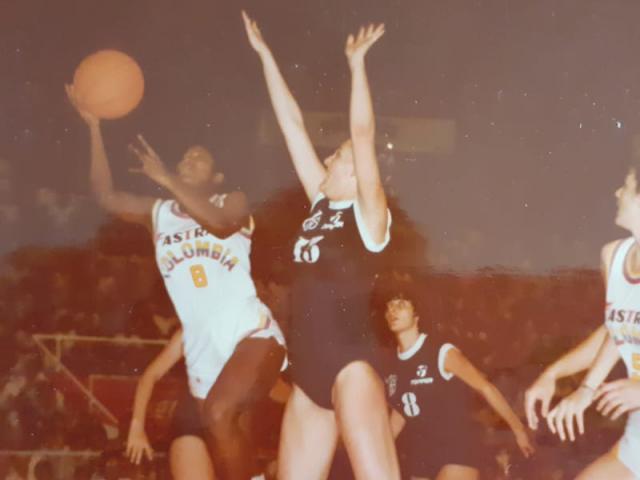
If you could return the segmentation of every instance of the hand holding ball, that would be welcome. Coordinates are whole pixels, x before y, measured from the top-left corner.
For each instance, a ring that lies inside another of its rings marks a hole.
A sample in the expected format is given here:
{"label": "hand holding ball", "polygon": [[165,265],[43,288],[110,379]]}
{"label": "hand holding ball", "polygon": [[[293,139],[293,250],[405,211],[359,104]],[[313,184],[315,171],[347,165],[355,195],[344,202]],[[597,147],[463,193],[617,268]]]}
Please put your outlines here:
{"label": "hand holding ball", "polygon": [[134,59],[123,53],[115,50],[101,50],[86,57],[79,65],[74,74],[73,85],[67,88],[67,92],[74,105],[83,116],[92,116],[101,119],[115,119],[123,117],[135,109],[142,99],[144,91],[144,78],[141,69]]}

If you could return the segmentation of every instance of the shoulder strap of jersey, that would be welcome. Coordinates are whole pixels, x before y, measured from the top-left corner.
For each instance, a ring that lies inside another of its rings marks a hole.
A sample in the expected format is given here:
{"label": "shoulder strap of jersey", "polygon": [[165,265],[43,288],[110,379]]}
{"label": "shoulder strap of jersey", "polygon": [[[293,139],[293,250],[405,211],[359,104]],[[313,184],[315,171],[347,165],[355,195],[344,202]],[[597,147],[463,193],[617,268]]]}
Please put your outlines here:
{"label": "shoulder strap of jersey", "polygon": [[249,238],[251,238],[252,235],[255,229],[255,223],[253,218],[250,214],[247,224],[240,229],[240,233],[245,236]]}
{"label": "shoulder strap of jersey", "polygon": [[633,245],[634,241],[635,241],[633,237],[628,238],[620,241],[613,253],[608,276],[607,289],[619,282],[624,280],[624,270],[625,266],[624,263],[628,252]]}
{"label": "shoulder strap of jersey", "polygon": [[354,215],[356,220],[357,227],[362,241],[367,250],[374,253],[378,253],[384,250],[390,240],[390,231],[392,223],[391,211],[387,207],[387,222],[385,236],[381,243],[376,243],[371,236],[365,221],[362,215],[358,202],[356,201],[353,206]]}
{"label": "shoulder strap of jersey", "polygon": [[318,203],[326,198],[324,194],[322,192],[318,192],[316,196],[313,200],[311,205],[310,210],[311,211],[315,208]]}
{"label": "shoulder strap of jersey", "polygon": [[159,219],[161,207],[164,201],[164,200],[160,199],[156,199],[152,208],[152,228],[154,233],[158,231],[157,230],[159,223]]}
{"label": "shoulder strap of jersey", "polygon": [[456,348],[453,344],[449,343],[445,343],[439,347],[438,356],[438,371],[440,375],[444,380],[449,381],[455,375],[452,373],[447,371],[445,367],[446,357],[449,351]]}

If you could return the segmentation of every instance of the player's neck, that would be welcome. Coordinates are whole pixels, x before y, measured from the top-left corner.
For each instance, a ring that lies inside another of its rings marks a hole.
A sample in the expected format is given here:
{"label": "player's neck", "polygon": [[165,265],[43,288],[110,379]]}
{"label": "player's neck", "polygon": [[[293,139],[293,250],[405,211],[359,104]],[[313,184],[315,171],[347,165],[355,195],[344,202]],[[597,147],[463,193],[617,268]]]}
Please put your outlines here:
{"label": "player's neck", "polygon": [[404,352],[408,350],[413,347],[418,340],[420,335],[419,330],[415,327],[406,330],[398,333],[396,337],[397,341],[398,347],[399,352]]}

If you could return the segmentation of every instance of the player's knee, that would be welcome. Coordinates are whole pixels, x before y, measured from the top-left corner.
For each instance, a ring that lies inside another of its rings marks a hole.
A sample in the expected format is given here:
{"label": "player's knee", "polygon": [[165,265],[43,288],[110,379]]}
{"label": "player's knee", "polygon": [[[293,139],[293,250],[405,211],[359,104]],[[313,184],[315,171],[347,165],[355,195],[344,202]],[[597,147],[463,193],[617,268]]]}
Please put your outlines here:
{"label": "player's knee", "polygon": [[341,387],[347,385],[353,386],[359,389],[364,388],[378,388],[381,381],[376,372],[370,364],[364,361],[354,361],[344,367],[337,376],[335,383]]}
{"label": "player's knee", "polygon": [[204,406],[204,419],[209,430],[215,437],[218,433],[225,434],[233,425],[238,415],[238,410],[235,405],[229,402],[217,399],[207,399]]}
{"label": "player's knee", "polygon": [[353,362],[342,369],[336,378],[332,391],[332,399],[334,406],[339,404],[343,407],[351,405],[358,405],[363,406],[366,404],[376,405],[384,401],[384,390],[383,385],[375,370],[367,363],[363,361]]}

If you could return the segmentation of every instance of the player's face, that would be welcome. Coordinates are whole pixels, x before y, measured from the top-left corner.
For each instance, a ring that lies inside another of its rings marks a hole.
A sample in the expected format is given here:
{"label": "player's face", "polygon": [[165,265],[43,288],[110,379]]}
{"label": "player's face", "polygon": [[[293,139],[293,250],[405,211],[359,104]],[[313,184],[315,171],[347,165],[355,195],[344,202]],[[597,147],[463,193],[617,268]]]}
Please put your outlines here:
{"label": "player's face", "polygon": [[399,333],[415,327],[417,324],[417,317],[415,313],[414,307],[411,301],[403,298],[394,298],[387,303],[385,316],[389,329],[394,333]]}
{"label": "player's face", "polygon": [[192,186],[200,186],[211,182],[214,174],[214,161],[211,155],[205,148],[199,146],[195,146],[188,149],[177,166],[177,172],[181,181]]}
{"label": "player's face", "polygon": [[331,155],[324,160],[324,164],[326,169],[326,174],[325,178],[320,186],[321,191],[329,198],[340,198],[349,194],[355,185],[352,145],[350,140],[347,140]]}
{"label": "player's face", "polygon": [[632,225],[637,224],[640,219],[640,197],[637,190],[637,182],[636,173],[633,168],[627,175],[624,183],[615,193],[618,209],[616,219],[616,224],[622,228],[631,229]]}

